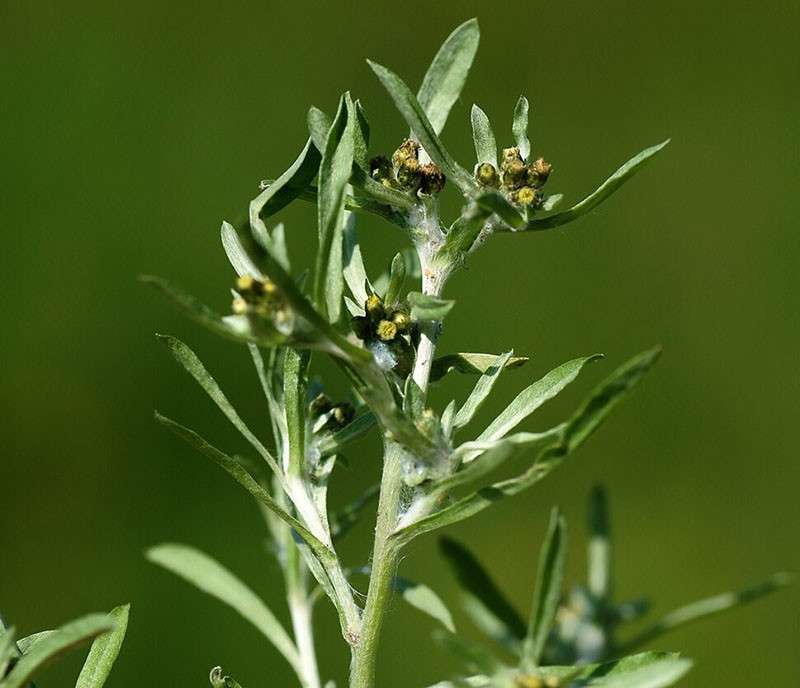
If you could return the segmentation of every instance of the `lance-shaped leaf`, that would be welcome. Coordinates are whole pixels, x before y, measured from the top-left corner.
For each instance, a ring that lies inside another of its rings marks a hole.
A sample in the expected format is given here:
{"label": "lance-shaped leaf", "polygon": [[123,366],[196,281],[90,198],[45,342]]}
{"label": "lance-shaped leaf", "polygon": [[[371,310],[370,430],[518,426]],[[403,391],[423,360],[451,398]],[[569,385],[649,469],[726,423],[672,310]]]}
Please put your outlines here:
{"label": "lance-shaped leaf", "polygon": [[445,239],[445,244],[442,250],[455,265],[463,264],[465,258],[481,235],[492,215],[492,211],[473,202],[463,210],[461,215],[454,221],[448,230]]}
{"label": "lance-shaped leaf", "polygon": [[547,401],[555,396],[576,378],[585,365],[600,359],[602,355],[595,355],[587,357],[578,358],[561,365],[548,373],[542,378],[522,391],[494,421],[479,436],[477,441],[488,441],[501,438],[536,410]]}
{"label": "lance-shaped leaf", "polygon": [[77,680],[75,688],[101,688],[105,683],[123,644],[127,628],[130,604],[115,607],[108,615],[115,622],[116,628],[112,631],[96,638],[93,643]]}
{"label": "lance-shaped leaf", "polygon": [[488,117],[482,109],[476,105],[472,105],[471,118],[473,140],[478,164],[485,163],[491,164],[496,170],[498,169],[497,152],[497,145],[495,136]]}
{"label": "lance-shaped leaf", "polygon": [[384,301],[388,306],[392,306],[398,302],[405,281],[406,271],[405,259],[402,253],[397,253],[391,262],[389,283],[385,293]]}
{"label": "lance-shaped leaf", "polygon": [[681,626],[722,613],[739,606],[746,604],[791,585],[795,582],[795,577],[786,573],[778,573],[757,584],[738,591],[730,592],[711,597],[686,605],[674,610],[644,629],[628,642],[623,643],[623,651],[628,651],[644,644],[661,635]]}
{"label": "lance-shaped leaf", "polygon": [[299,654],[292,640],[279,621],[258,595],[257,595],[237,577],[208,554],[187,545],[174,543],[164,543],[148,549],[146,553],[147,560],[172,572],[230,607],[261,632],[288,662],[300,677],[301,667]]}
{"label": "lance-shaped leaf", "polygon": [[158,421],[188,443],[199,450],[223,469],[241,485],[262,505],[277,516],[291,528],[295,530],[302,539],[306,541],[317,556],[324,561],[329,561],[333,553],[326,545],[295,518],[288,513],[252,476],[239,461],[216,448],[195,432],[156,412],[155,416]]}
{"label": "lance-shaped leaf", "polygon": [[291,348],[287,348],[284,357],[284,373],[283,377],[284,405],[289,449],[288,454],[288,466],[284,467],[288,478],[300,479],[305,475],[306,437],[306,428],[308,405],[308,384],[307,373],[310,360],[309,352]]}
{"label": "lance-shaped leaf", "polygon": [[459,583],[466,593],[484,607],[497,621],[505,630],[505,635],[520,640],[524,638],[526,631],[526,625],[506,597],[502,594],[480,562],[462,545],[456,541],[443,536],[439,541],[440,550],[450,565],[456,576]]}
{"label": "lance-shaped leaf", "polygon": [[442,45],[430,66],[424,78],[418,94],[418,99],[434,130],[437,134],[442,131],[452,106],[459,97],[478,48],[480,34],[477,19],[470,19],[455,29]]}
{"label": "lance-shaped leaf", "polygon": [[259,277],[261,272],[249,255],[239,239],[235,229],[229,222],[223,222],[221,229],[221,239],[223,247],[231,265],[239,276],[248,276]]}
{"label": "lance-shaped leaf", "polygon": [[601,383],[570,420],[565,435],[566,451],[570,453],[579,447],[591,435],[638,384],[643,376],[658,359],[661,353],[661,347],[655,347],[634,357],[614,372],[611,376]]}
{"label": "lance-shaped leaf", "polygon": [[203,389],[231,423],[264,459],[272,470],[277,474],[282,473],[275,459],[244,422],[214,379],[193,351],[185,344],[176,338],[165,335],[157,335],[158,339],[168,348],[176,360],[195,380]]}
{"label": "lance-shaped leaf", "polygon": [[529,115],[529,104],[527,98],[521,95],[514,109],[512,128],[512,132],[521,156],[523,160],[528,161],[531,149],[530,142],[528,137]]}
{"label": "lance-shaped leaf", "polygon": [[29,652],[22,656],[2,682],[2,688],[23,688],[27,686],[36,673],[55,660],[72,650],[91,641],[100,635],[114,630],[116,626],[115,622],[105,614],[90,614],[65,624],[31,648]]}
{"label": "lance-shaped leaf", "polygon": [[392,587],[402,598],[409,605],[426,614],[440,623],[451,633],[455,633],[456,631],[451,613],[443,601],[430,587],[403,577],[395,577],[392,581]]}
{"label": "lance-shaped leaf", "polygon": [[311,140],[320,154],[324,152],[327,143],[328,137],[333,121],[325,112],[315,106],[311,106],[307,114],[307,123]]}
{"label": "lance-shaped leaf", "polygon": [[309,138],[302,151],[290,167],[251,202],[249,215],[252,228],[258,225],[260,221],[276,213],[298,197],[311,183],[317,174],[320,164],[320,155]]}
{"label": "lance-shaped leaf", "polygon": [[353,296],[362,310],[364,303],[369,295],[367,290],[372,288],[369,282],[363,260],[354,218],[351,214],[346,223],[344,237],[344,268],[343,272],[345,280]]}
{"label": "lance-shaped leaf", "polygon": [[538,667],[561,598],[567,551],[567,537],[565,521],[558,508],[554,508],[551,514],[550,524],[540,556],[533,604],[526,638],[523,647],[523,666],[528,672]]}
{"label": "lance-shaped leaf", "polygon": [[528,231],[544,230],[564,225],[577,219],[595,208],[612,194],[649,162],[652,157],[663,149],[670,142],[668,140],[646,149],[634,157],[622,166],[590,195],[568,210],[544,218],[531,220],[525,228]]}
{"label": "lance-shaped leaf", "polygon": [[[480,353],[458,353],[454,354],[448,354],[437,358],[433,361],[430,380],[434,382],[440,380],[452,370],[463,374],[471,374],[480,375],[485,373],[497,359],[497,355]],[[506,364],[507,369],[517,368],[527,363],[530,359],[526,357],[510,357]]]}
{"label": "lance-shaped leaf", "polygon": [[411,308],[411,316],[412,320],[441,320],[446,316],[455,304],[456,301],[437,298],[418,292],[410,292],[408,295],[408,302]]}
{"label": "lance-shaped leaf", "polygon": [[17,645],[15,642],[15,628],[4,629],[0,624],[0,682],[2,682],[2,677],[6,676],[7,668],[18,655]]}
{"label": "lance-shaped leaf", "polygon": [[601,686],[605,688],[663,688],[672,685],[684,675],[692,667],[692,662],[673,653],[657,652],[647,652],[600,664],[590,664],[578,668],[571,666],[548,666],[539,668],[539,674],[545,677],[553,677],[566,681],[576,681],[582,686]]}
{"label": "lance-shaped leaf", "polygon": [[601,486],[596,484],[589,498],[588,515],[589,540],[587,556],[588,566],[588,589],[595,601],[600,607],[601,616],[610,607],[612,599],[611,560],[611,533],[606,492]]}
{"label": "lance-shaped leaf", "polygon": [[[489,189],[483,189],[475,198],[475,203],[480,207],[496,215],[506,225],[513,230],[520,230],[528,227],[528,223],[522,213],[498,191]],[[497,225],[493,230],[497,231],[505,229],[502,225]]]}
{"label": "lance-shaped leaf", "polygon": [[47,630],[43,631],[40,631],[19,639],[16,644],[18,649],[22,654],[26,654],[28,652],[36,645],[52,634],[58,632],[55,630]]}
{"label": "lance-shaped leaf", "polygon": [[479,379],[470,395],[456,415],[454,421],[454,429],[458,429],[467,425],[487,399],[501,373],[507,365],[513,354],[513,350],[499,356]]}
{"label": "lance-shaped leaf", "polygon": [[266,346],[277,346],[285,342],[288,337],[277,331],[266,319],[261,319],[257,331],[251,331],[249,327],[245,329],[234,324],[240,321],[235,319],[245,316],[235,316],[224,318],[194,297],[179,289],[165,280],[154,276],[144,275],[139,277],[140,281],[152,287],[164,296],[183,313],[207,329],[228,339],[238,342],[249,342],[256,343]]}
{"label": "lance-shaped leaf", "polygon": [[319,169],[318,215],[319,244],[314,285],[315,302],[327,315],[331,322],[337,322],[341,312],[343,289],[343,254],[344,208],[346,189],[353,165],[354,147],[354,130],[356,126],[355,107],[347,93],[341,100],[337,114],[328,134]]}
{"label": "lance-shaped leaf", "polygon": [[369,121],[359,99],[354,102],[356,121],[356,125],[354,129],[354,161],[364,170],[369,170],[369,160],[370,126]]}
{"label": "lance-shaped leaf", "polygon": [[419,102],[403,80],[390,70],[372,61],[367,62],[381,81],[404,118],[411,128],[414,136],[421,144],[434,163],[465,193],[472,193],[475,189],[475,184],[470,174],[460,166],[444,147],[432,125]]}

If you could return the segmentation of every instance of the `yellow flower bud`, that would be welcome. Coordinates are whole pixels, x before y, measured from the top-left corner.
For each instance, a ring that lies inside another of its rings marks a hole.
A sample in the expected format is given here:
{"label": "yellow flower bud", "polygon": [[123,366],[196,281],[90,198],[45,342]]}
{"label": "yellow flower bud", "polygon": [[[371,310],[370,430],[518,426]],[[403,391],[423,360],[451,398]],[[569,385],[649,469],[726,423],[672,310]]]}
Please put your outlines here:
{"label": "yellow flower bud", "polygon": [[391,342],[396,338],[398,330],[397,326],[392,322],[388,320],[381,320],[376,329],[377,336],[384,342]]}

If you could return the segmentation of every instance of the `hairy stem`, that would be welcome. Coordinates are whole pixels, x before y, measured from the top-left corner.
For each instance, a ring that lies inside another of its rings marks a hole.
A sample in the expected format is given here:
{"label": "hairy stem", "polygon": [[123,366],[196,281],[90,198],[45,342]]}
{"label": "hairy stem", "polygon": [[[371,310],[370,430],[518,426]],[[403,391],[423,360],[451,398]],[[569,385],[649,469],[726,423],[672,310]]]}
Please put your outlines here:
{"label": "hairy stem", "polygon": [[297,649],[300,656],[302,674],[300,678],[303,688],[320,688],[320,682],[313,635],[312,618],[312,604],[308,594],[306,577],[306,571],[302,562],[298,548],[289,538],[287,551],[286,574],[287,597]]}

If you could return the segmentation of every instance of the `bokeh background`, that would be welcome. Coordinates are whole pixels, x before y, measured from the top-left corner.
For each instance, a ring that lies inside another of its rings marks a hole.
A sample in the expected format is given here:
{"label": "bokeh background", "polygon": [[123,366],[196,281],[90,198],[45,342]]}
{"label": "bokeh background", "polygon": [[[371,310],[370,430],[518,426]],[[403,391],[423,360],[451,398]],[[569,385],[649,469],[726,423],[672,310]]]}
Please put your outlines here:
{"label": "bokeh background", "polygon": [[[245,449],[221,416],[152,336],[155,330],[179,335],[195,348],[252,424],[266,432],[267,422],[246,351],[188,323],[134,280],[139,273],[160,273],[223,309],[232,277],[217,239],[221,219],[241,219],[260,179],[283,171],[305,141],[305,113],[312,103],[330,112],[346,88],[362,99],[373,123],[374,152],[391,152],[407,130],[363,58],[387,64],[416,86],[440,42],[461,20],[478,15],[483,35],[476,65],[443,137],[457,157],[470,166],[469,106],[476,101],[489,113],[501,144],[510,142],[511,111],[520,92],[533,103],[533,150],[554,162],[549,188],[575,201],[638,150],[671,136],[673,142],[651,165],[590,217],[550,234],[496,237],[452,280],[449,295],[460,301],[442,340],[442,350],[504,350],[513,346],[533,360],[504,378],[492,408],[562,360],[600,350],[608,357],[527,427],[532,429],[570,409],[589,387],[629,355],[659,342],[666,354],[631,402],[570,463],[534,490],[450,531],[477,551],[520,609],[528,609],[538,550],[550,506],[561,504],[572,527],[569,580],[578,580],[585,566],[583,503],[593,483],[606,483],[612,497],[619,597],[652,596],[655,614],[692,599],[752,583],[777,570],[799,570],[798,303],[798,4],[786,2],[568,2],[229,2],[73,2],[4,0],[0,5],[0,186],[2,215],[0,365],[0,480],[4,515],[0,543],[0,609],[24,634],[129,600],[133,605],[129,635],[109,686],[198,686],[217,662],[248,687],[294,685],[279,656],[236,614],[143,560],[144,547],[165,540],[185,541],[213,553],[280,609],[281,591],[256,508],[221,472],[151,420],[155,406],[231,450]],[[794,685],[800,672],[797,588],[738,611],[675,633],[653,646],[684,651],[698,662],[684,686]],[[427,640],[434,623],[397,603],[384,630],[378,686],[423,686],[449,674],[454,664]],[[457,609],[457,592],[430,536],[410,550],[401,571],[431,584]],[[350,456],[355,468],[334,478],[334,502],[342,502],[378,474],[375,438]],[[326,676],[343,683],[347,661],[333,614],[320,610],[320,653]],[[295,265],[307,265],[314,251],[314,208],[306,205],[285,213]],[[372,273],[381,270],[403,239],[395,230],[366,221],[360,228]],[[48,671],[40,685],[70,685],[81,659],[74,657]],[[348,564],[364,564],[368,522],[343,545]],[[456,379],[433,392],[439,407],[470,384]]]}

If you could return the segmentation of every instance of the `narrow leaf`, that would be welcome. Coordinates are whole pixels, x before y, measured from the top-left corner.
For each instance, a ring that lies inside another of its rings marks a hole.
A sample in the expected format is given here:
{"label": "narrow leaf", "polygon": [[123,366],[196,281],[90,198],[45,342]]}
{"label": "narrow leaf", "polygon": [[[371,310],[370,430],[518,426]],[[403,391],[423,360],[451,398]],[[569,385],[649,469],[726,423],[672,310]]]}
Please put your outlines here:
{"label": "narrow leaf", "polygon": [[638,647],[667,632],[692,622],[710,617],[749,603],[762,597],[787,587],[795,582],[794,576],[784,573],[778,573],[760,583],[738,591],[726,593],[704,599],[681,607],[672,611],[650,626],[646,628],[629,641],[623,644],[625,651]]}
{"label": "narrow leaf", "polygon": [[259,277],[262,273],[250,257],[239,239],[235,229],[229,222],[223,222],[221,229],[221,240],[228,259],[238,276],[247,276]]}
{"label": "narrow leaf", "polygon": [[[475,374],[480,375],[485,373],[497,359],[497,355],[478,353],[455,353],[436,358],[433,362],[431,370],[431,382],[438,381],[451,371],[456,371],[463,374]],[[530,359],[526,357],[510,357],[506,364],[507,369],[517,368],[527,363]]]}
{"label": "narrow leaf", "polygon": [[27,654],[32,648],[43,640],[57,631],[53,630],[44,630],[19,639],[16,644],[19,651],[23,654]]}
{"label": "narrow leaf", "polygon": [[485,163],[491,164],[497,170],[499,170],[497,156],[497,145],[494,133],[487,115],[479,106],[473,104],[471,112],[471,119],[473,139],[478,164]]}
{"label": "narrow leaf", "polygon": [[333,120],[324,112],[313,105],[307,114],[307,123],[311,140],[319,154],[323,153],[325,149],[328,136]]}
{"label": "narrow leaf", "polygon": [[652,157],[663,149],[670,142],[668,140],[646,149],[630,160],[621,167],[590,195],[568,210],[544,218],[532,220],[525,228],[530,231],[544,230],[564,225],[577,219],[595,208],[611,195],[646,164]]}
{"label": "narrow leaf", "polygon": [[529,671],[539,666],[548,636],[554,620],[562,592],[567,550],[566,524],[558,509],[554,508],[551,514],[550,526],[540,555],[533,605],[527,634],[523,648],[524,663]]}
{"label": "narrow leaf", "polygon": [[[2,685],[2,680],[6,673],[8,667],[12,660],[18,656],[18,645],[15,642],[15,628],[10,628],[4,631],[0,625],[0,685]],[[21,647],[19,651],[22,652]]]}
{"label": "narrow leaf", "polygon": [[120,651],[126,634],[130,605],[126,604],[113,608],[108,616],[116,623],[116,628],[111,632],[102,635],[94,640],[76,683],[76,688],[99,688],[104,685],[110,673],[114,663]]}
{"label": "narrow leaf", "polygon": [[643,376],[658,359],[661,352],[661,347],[655,347],[636,356],[617,370],[598,387],[569,421],[565,439],[567,451],[571,453],[586,441],[610,414],[630,393],[638,384]]}
{"label": "narrow leaf", "polygon": [[364,170],[369,170],[369,160],[370,126],[369,121],[359,99],[354,102],[355,109],[356,121],[356,125],[354,129],[354,161]]}
{"label": "narrow leaf", "polygon": [[393,587],[401,596],[406,603],[440,622],[451,634],[456,632],[452,616],[445,604],[441,599],[430,587],[403,577],[395,577],[392,583]]}
{"label": "narrow leaf", "polygon": [[307,373],[310,360],[309,352],[287,347],[284,356],[284,374],[283,379],[285,416],[289,449],[288,454],[288,465],[284,468],[288,478],[300,479],[305,476],[306,438],[306,429],[308,405],[308,386]]}
{"label": "narrow leaf", "polygon": [[452,568],[462,588],[481,603],[507,630],[508,634],[520,640],[526,635],[526,625],[506,597],[502,594],[481,564],[467,549],[456,541],[443,536],[439,541],[440,550]]}
{"label": "narrow leaf", "polygon": [[528,161],[531,148],[528,136],[529,116],[529,104],[527,98],[520,96],[514,110],[512,129],[513,134],[523,160]]}
{"label": "narrow leaf", "polygon": [[394,306],[398,301],[405,281],[406,272],[405,259],[402,253],[397,253],[392,260],[390,268],[390,280],[385,295],[384,302],[390,307]]}
{"label": "narrow leaf", "polygon": [[456,415],[453,428],[458,429],[464,427],[470,422],[488,397],[501,373],[507,365],[513,354],[513,350],[499,356],[495,361],[479,379],[470,395],[465,402]]}
{"label": "narrow leaf", "polygon": [[412,320],[441,320],[446,316],[455,304],[455,301],[436,298],[419,292],[410,292],[408,295],[408,302],[411,308],[411,316]]}
{"label": "narrow leaf", "polygon": [[246,425],[224,394],[216,382],[196,355],[188,346],[176,338],[165,335],[157,335],[158,339],[168,348],[175,358],[203,389],[231,423],[264,459],[272,470],[277,474],[281,473],[276,460]]}
{"label": "narrow leaf", "polygon": [[444,147],[418,100],[404,82],[390,70],[372,61],[367,62],[381,81],[411,129],[414,136],[420,143],[430,157],[451,180],[465,193],[474,191],[475,184],[470,174],[460,166]]}
{"label": "narrow leaf", "polygon": [[451,108],[460,95],[477,50],[480,36],[477,19],[470,19],[456,28],[444,42],[427,71],[418,94],[418,100],[436,133],[440,133],[444,126]]}
{"label": "narrow leaf", "polygon": [[229,456],[210,444],[195,432],[155,412],[156,419],[188,443],[196,448],[222,468],[246,489],[260,504],[264,506],[297,532],[300,537],[307,542],[317,556],[326,561],[330,559],[331,553],[326,545],[295,518],[288,513],[250,474],[237,460]]}
{"label": "narrow leaf", "polygon": [[443,251],[457,264],[464,259],[464,255],[470,252],[490,219],[492,211],[475,204],[471,203],[453,223],[448,230]]}
{"label": "narrow leaf", "polygon": [[318,213],[319,244],[314,285],[315,302],[327,315],[331,322],[337,322],[341,312],[343,289],[343,238],[344,208],[346,189],[353,165],[354,148],[355,108],[348,94],[340,102],[339,109],[329,132],[319,169]]}
{"label": "narrow leaf", "polygon": [[367,288],[369,282],[364,265],[354,217],[351,215],[345,225],[344,238],[344,278],[353,296],[361,308],[368,297]]}
{"label": "narrow leaf", "polygon": [[553,677],[566,681],[578,681],[580,685],[619,688],[662,688],[673,684],[691,668],[692,662],[673,653],[655,652],[647,652],[600,664],[589,664],[577,668],[573,666],[549,666],[540,668],[539,673],[545,677]]}
{"label": "narrow leaf", "polygon": [[339,452],[349,444],[367,434],[376,424],[376,419],[373,413],[369,412],[365,412],[349,423],[343,428],[322,438],[317,445],[317,447],[322,457],[330,456]]}
{"label": "narrow leaf", "polygon": [[275,214],[297,198],[311,183],[317,174],[320,163],[320,155],[309,139],[295,161],[286,171],[251,202],[249,214],[251,226],[255,226],[259,221]]}
{"label": "narrow leaf", "polygon": [[501,438],[547,401],[556,395],[575,379],[586,364],[599,360],[603,356],[596,355],[587,357],[575,359],[559,366],[521,392],[509,405],[486,429],[479,437],[477,441],[485,441]]}
{"label": "narrow leaf", "polygon": [[266,637],[300,676],[301,672],[301,664],[299,655],[293,642],[279,621],[259,597],[237,577],[210,556],[190,546],[173,543],[166,543],[147,549],[146,556],[149,561],[162,567],[185,579],[196,587],[221,601],[233,609],[248,621]]}
{"label": "narrow leaf", "polygon": [[22,656],[2,683],[3,688],[24,688],[38,672],[53,661],[70,651],[93,640],[100,635],[114,630],[116,626],[114,621],[105,614],[91,614],[65,624],[30,649],[28,653]]}
{"label": "narrow leaf", "polygon": [[[526,219],[515,206],[502,195],[499,191],[488,189],[484,189],[480,194],[475,197],[475,203],[486,210],[495,214],[504,223],[514,231],[524,229],[528,226]],[[504,229],[501,225],[495,229]]]}

